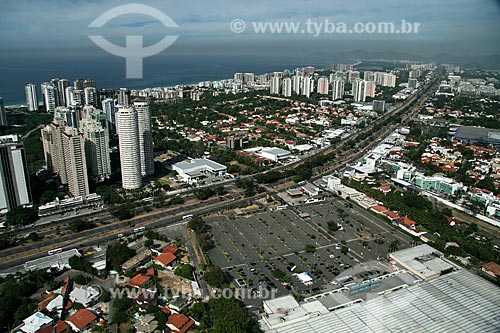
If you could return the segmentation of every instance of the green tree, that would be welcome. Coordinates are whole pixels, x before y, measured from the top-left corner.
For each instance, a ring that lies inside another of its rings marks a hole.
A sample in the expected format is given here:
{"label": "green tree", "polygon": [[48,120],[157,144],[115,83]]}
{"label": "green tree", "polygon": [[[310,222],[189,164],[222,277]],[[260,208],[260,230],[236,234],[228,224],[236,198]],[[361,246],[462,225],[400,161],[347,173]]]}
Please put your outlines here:
{"label": "green tree", "polygon": [[79,232],[89,229],[94,228],[95,226],[95,224],[89,222],[82,219],[78,219],[71,221],[68,226],[68,229],[76,233]]}
{"label": "green tree", "polygon": [[205,281],[210,285],[215,287],[218,288],[222,288],[228,285],[229,283],[229,279],[227,275],[221,268],[217,267],[211,267],[205,272],[204,277]]}
{"label": "green tree", "polygon": [[175,269],[174,274],[190,280],[193,280],[193,275],[194,267],[189,264],[182,264]]}
{"label": "green tree", "polygon": [[119,242],[117,242],[109,248],[107,253],[109,265],[111,267],[115,270],[119,271],[122,264],[131,258],[135,255],[135,251],[129,248],[125,245]]}
{"label": "green tree", "polygon": [[33,208],[13,207],[6,215],[6,222],[8,225],[29,224],[35,221],[38,217],[36,212]]}
{"label": "green tree", "polygon": [[101,302],[105,302],[105,303],[110,301],[111,299],[111,293],[105,290],[103,290],[102,295],[101,293],[100,300]]}
{"label": "green tree", "polygon": [[307,244],[305,247],[305,252],[310,253],[312,253],[316,251],[316,247],[315,246],[311,244]]}
{"label": "green tree", "polygon": [[29,234],[28,238],[29,240],[34,242],[39,240],[39,235],[35,232],[33,232]]}
{"label": "green tree", "polygon": [[113,323],[118,324],[127,322],[130,318],[130,313],[129,315],[128,311],[132,306],[132,304],[130,300],[126,297],[118,297],[120,298],[115,298],[113,302],[113,307],[115,311],[112,319]]}

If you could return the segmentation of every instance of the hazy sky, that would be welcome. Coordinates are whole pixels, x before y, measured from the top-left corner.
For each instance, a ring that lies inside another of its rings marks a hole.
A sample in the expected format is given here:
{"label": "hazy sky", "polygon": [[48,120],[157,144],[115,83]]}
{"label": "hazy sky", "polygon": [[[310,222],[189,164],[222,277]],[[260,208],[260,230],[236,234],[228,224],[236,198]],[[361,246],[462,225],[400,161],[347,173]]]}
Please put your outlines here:
{"label": "hazy sky", "polygon": [[[125,34],[145,35],[146,44],[155,43],[166,34],[180,35],[170,52],[203,52],[219,54],[272,52],[271,53],[303,51],[331,52],[356,49],[389,50],[428,55],[444,52],[457,55],[500,54],[500,1],[488,0],[443,0],[395,1],[353,0],[349,1],[327,0],[254,0],[250,1],[208,0],[186,0],[130,1],[156,7],[174,20],[180,27],[167,29],[153,18],[142,15],[129,15],[114,19],[102,28],[92,29],[87,25],[104,12],[125,2],[121,1],[77,0],[0,0],[0,50],[4,53],[17,48],[40,50],[69,49],[90,52],[101,52],[88,38],[88,34],[99,34],[117,44],[123,44]],[[420,23],[419,34],[404,35],[371,34],[323,34],[317,38],[307,34],[256,34],[250,31],[252,21],[290,21],[304,22],[308,19],[319,22],[325,19],[335,22],[393,22],[398,24],[403,20]],[[241,34],[233,34],[229,28],[230,21],[237,18],[247,21],[247,31]]]}

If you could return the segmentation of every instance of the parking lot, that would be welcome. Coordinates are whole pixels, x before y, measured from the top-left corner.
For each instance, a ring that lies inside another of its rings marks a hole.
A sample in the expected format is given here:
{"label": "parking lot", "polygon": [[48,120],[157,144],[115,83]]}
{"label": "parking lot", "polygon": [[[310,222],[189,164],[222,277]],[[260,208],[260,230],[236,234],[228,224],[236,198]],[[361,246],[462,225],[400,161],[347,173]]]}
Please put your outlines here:
{"label": "parking lot", "polygon": [[[209,217],[205,220],[212,228],[216,247],[208,253],[213,265],[221,267],[233,276],[236,286],[249,287],[257,290],[262,286],[280,295],[289,293],[292,289],[305,296],[311,293],[335,288],[330,282],[343,272],[359,263],[380,259],[388,253],[391,243],[397,240],[400,249],[410,245],[411,238],[387,223],[380,220],[361,208],[354,207],[344,200],[335,199],[318,204],[305,205],[288,209],[262,213],[242,217],[224,216]],[[297,277],[304,277],[304,271],[312,278],[312,283],[302,283]],[[334,221],[340,229],[334,232],[328,230],[328,223]]]}

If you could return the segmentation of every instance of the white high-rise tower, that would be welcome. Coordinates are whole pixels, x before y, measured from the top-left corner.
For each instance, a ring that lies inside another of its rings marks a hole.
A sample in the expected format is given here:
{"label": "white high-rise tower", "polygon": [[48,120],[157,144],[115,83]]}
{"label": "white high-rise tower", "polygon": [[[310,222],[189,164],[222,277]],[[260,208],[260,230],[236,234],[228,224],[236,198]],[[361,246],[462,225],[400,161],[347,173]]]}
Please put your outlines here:
{"label": "white high-rise tower", "polygon": [[36,86],[33,84],[27,84],[25,87],[26,101],[28,109],[28,111],[37,111],[38,109],[38,99],[36,90]]}
{"label": "white high-rise tower", "polygon": [[332,81],[332,99],[335,100],[342,99],[344,94],[344,81],[341,79],[334,79],[336,80]]}
{"label": "white high-rise tower", "polygon": [[116,126],[119,142],[119,147],[122,182],[122,187],[127,190],[132,190],[140,188],[142,185],[141,168],[141,162],[139,144],[139,136],[137,112],[134,108],[130,107],[131,108],[120,108],[116,114]]}
{"label": "white high-rise tower", "polygon": [[152,142],[151,121],[151,117],[150,108],[147,102],[138,101],[134,101],[133,104],[135,109],[137,113],[138,124],[139,138],[139,143],[141,163],[141,172],[142,176],[146,176],[154,174],[154,168],[153,149]]}

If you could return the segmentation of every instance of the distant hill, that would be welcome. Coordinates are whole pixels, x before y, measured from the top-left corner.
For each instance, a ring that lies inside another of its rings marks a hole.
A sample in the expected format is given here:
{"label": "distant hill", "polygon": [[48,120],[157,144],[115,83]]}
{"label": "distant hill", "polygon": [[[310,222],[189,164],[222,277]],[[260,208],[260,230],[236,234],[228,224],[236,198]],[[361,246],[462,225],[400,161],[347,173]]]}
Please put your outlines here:
{"label": "distant hill", "polygon": [[495,69],[500,70],[500,55],[496,54],[492,55],[464,56],[457,56],[444,53],[440,53],[433,56],[421,56],[413,54],[393,51],[380,51],[372,52],[364,50],[354,50],[352,51],[345,51],[334,54],[334,58],[341,62],[344,62],[356,60],[373,60],[377,59],[394,60],[406,60],[430,62],[445,63],[460,65],[466,67],[475,67],[479,69]]}

